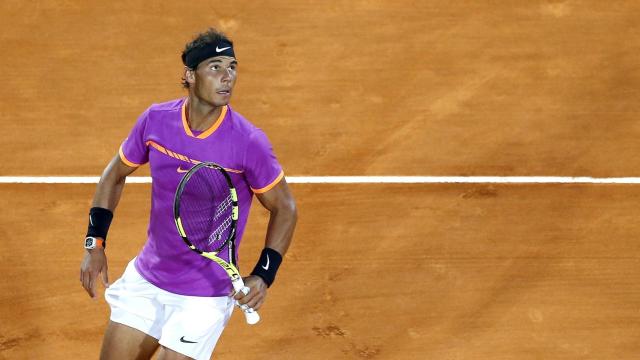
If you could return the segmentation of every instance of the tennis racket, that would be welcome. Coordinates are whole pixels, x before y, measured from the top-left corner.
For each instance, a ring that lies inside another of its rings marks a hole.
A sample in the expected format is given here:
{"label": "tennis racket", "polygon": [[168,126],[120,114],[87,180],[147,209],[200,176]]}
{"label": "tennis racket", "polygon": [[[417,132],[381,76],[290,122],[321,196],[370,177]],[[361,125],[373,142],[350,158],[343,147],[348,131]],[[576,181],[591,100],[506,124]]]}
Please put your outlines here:
{"label": "tennis racket", "polygon": [[[179,183],[174,200],[174,217],[178,232],[188,247],[193,251],[208,259],[212,260],[223,268],[227,273],[236,292],[242,292],[246,295],[250,289],[245,286],[237,268],[235,253],[236,228],[239,214],[237,194],[230,177],[223,167],[211,162],[204,162],[196,165],[187,172]],[[251,308],[243,308],[247,323],[254,324],[260,320],[259,314]],[[228,262],[218,256],[224,251],[228,253]]]}

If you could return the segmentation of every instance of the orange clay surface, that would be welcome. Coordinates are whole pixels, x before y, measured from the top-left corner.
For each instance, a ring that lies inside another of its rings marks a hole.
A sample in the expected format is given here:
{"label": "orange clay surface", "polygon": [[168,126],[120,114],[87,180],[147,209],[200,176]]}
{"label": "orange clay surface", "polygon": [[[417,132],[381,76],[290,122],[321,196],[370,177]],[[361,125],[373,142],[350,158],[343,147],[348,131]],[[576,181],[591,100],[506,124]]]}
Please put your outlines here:
{"label": "orange clay surface", "polygon": [[[0,4],[2,58],[0,176],[98,176],[142,111],[152,103],[181,97],[181,49],[197,31],[216,25],[235,39],[240,75],[231,105],[268,133],[287,175],[467,175],[640,176],[640,130],[639,3],[635,1],[407,1],[354,0],[311,2],[274,1],[108,2],[6,0]],[[215,359],[638,359],[640,352],[640,187],[633,185],[291,185],[301,213],[295,239],[262,312],[263,322],[250,328],[236,311],[216,350]],[[109,313],[103,298],[92,302],[78,283],[87,212],[96,185],[4,185],[0,185],[0,359],[96,359]],[[116,280],[145,241],[150,185],[127,184],[111,230],[108,252],[111,282]],[[253,266],[262,246],[268,215],[256,201],[241,251],[240,265],[245,272]],[[146,166],[134,175],[149,174]]]}
{"label": "orange clay surface", "polygon": [[[266,358],[303,359],[633,359],[638,352],[640,292],[640,248],[638,244],[640,188],[624,186],[594,186],[358,185],[293,185],[302,218],[292,247],[262,313],[263,321],[253,328],[245,324],[241,314],[236,312],[217,349],[217,359],[262,359]],[[1,188],[2,209],[14,209],[2,221],[0,311],[0,359],[73,359],[96,358],[109,309],[103,299],[91,301],[78,282],[79,264],[83,251],[76,240],[86,227],[85,214],[94,185],[6,185]],[[128,185],[111,230],[109,252],[111,282],[115,280],[143,243],[150,185]],[[254,211],[242,248],[241,268],[248,269],[255,263],[267,218],[263,210]]]}

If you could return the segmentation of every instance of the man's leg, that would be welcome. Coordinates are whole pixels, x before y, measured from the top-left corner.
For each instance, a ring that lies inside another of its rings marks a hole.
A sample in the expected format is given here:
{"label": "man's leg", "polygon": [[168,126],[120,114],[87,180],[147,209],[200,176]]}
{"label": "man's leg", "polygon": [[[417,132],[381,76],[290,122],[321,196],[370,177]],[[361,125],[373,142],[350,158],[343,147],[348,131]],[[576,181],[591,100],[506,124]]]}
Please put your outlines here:
{"label": "man's leg", "polygon": [[188,356],[177,352],[163,346],[161,346],[158,357],[158,360],[189,360],[194,359]]}
{"label": "man's leg", "polygon": [[110,321],[104,336],[100,357],[101,360],[119,360],[126,359],[149,360],[159,346],[157,339],[129,326]]}

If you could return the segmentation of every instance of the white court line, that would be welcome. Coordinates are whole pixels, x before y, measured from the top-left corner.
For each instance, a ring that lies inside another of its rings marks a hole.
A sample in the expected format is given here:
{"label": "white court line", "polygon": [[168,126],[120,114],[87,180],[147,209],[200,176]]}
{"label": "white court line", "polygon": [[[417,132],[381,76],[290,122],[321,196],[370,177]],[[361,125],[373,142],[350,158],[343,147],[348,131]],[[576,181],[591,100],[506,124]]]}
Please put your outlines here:
{"label": "white court line", "polygon": [[[369,184],[373,183],[404,184],[441,184],[445,183],[496,184],[640,184],[640,178],[636,177],[602,178],[582,177],[534,176],[408,176],[287,176],[287,183],[312,184]],[[84,177],[16,176],[0,176],[0,183],[7,184],[96,184],[100,177]],[[151,183],[151,177],[132,177],[127,177],[127,183]]]}

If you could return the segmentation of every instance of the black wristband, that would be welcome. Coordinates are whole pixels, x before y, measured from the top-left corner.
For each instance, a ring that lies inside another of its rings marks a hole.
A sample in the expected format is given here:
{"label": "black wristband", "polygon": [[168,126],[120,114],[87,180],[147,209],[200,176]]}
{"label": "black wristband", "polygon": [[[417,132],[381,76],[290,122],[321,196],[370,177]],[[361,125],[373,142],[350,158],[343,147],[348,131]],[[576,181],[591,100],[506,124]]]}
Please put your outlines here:
{"label": "black wristband", "polygon": [[90,209],[89,216],[89,223],[87,232],[87,236],[103,238],[104,242],[103,244],[106,248],[106,241],[107,235],[111,222],[113,218],[113,213],[108,209],[98,207],[94,207]]}
{"label": "black wristband", "polygon": [[268,248],[263,248],[260,258],[258,262],[251,273],[251,275],[256,275],[260,277],[264,280],[269,288],[275,280],[276,273],[282,261],[282,255],[274,249]]}

